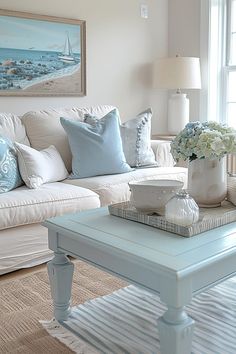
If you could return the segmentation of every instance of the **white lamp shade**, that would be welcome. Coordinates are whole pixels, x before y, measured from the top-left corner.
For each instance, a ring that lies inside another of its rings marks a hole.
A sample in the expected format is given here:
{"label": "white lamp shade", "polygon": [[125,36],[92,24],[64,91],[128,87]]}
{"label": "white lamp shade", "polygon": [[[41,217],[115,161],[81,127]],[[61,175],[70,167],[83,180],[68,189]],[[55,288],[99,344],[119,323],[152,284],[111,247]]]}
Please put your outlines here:
{"label": "white lamp shade", "polygon": [[156,60],[154,68],[154,87],[162,89],[201,89],[201,82],[200,65],[199,58],[189,57],[180,57],[176,57],[166,58],[160,58]]}

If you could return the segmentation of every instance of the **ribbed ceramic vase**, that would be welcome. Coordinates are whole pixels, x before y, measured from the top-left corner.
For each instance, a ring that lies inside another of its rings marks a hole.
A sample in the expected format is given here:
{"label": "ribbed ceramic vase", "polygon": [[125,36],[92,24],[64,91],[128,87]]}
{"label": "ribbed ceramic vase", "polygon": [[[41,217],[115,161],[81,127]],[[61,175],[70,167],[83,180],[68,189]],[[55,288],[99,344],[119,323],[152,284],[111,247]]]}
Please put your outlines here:
{"label": "ribbed ceramic vase", "polygon": [[195,200],[200,207],[215,207],[220,206],[222,201],[225,199],[227,192],[227,185],[226,162],[226,157],[222,157],[224,158],[211,160],[209,159],[197,159],[189,162],[188,171],[188,189],[189,193]]}

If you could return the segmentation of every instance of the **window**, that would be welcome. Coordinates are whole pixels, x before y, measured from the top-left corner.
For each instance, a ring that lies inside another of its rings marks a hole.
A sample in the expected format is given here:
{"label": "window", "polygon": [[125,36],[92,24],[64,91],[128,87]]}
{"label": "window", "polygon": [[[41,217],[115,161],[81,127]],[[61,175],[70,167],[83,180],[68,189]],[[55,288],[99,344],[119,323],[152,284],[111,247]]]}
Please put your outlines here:
{"label": "window", "polygon": [[225,104],[226,120],[227,124],[236,128],[236,0],[229,0],[227,6],[228,4],[227,11],[227,30],[226,35],[227,53],[225,70],[226,74],[226,100]]}
{"label": "window", "polygon": [[209,120],[215,120],[236,128],[236,0],[210,0],[209,23],[209,48],[208,69],[208,84],[207,115]]}

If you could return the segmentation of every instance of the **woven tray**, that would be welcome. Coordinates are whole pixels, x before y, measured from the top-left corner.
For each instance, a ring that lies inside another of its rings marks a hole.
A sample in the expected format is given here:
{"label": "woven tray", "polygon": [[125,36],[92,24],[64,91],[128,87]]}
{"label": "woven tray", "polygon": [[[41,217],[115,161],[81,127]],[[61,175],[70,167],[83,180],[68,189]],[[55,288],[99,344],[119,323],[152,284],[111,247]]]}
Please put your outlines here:
{"label": "woven tray", "polygon": [[181,226],[171,223],[166,220],[164,216],[160,216],[152,213],[141,213],[136,210],[129,202],[120,203],[111,205],[108,207],[110,214],[116,216],[141,223],[170,232],[186,237],[190,237],[195,235],[226,224],[236,221],[236,207],[228,201],[223,202],[221,207],[215,208],[200,208],[200,216],[198,222],[189,226]]}

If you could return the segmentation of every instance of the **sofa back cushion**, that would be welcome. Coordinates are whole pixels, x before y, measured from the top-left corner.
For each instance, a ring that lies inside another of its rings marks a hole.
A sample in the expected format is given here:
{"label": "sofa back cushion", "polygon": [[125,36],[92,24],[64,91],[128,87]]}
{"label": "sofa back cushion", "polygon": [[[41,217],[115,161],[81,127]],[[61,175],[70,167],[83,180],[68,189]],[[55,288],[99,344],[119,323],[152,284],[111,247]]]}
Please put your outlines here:
{"label": "sofa back cushion", "polygon": [[115,108],[112,106],[104,105],[93,107],[83,108],[73,107],[75,108],[52,109],[40,111],[34,111],[28,112],[22,117],[22,121],[25,126],[28,138],[32,147],[38,150],[44,149],[50,146],[50,145],[54,145],[59,152],[65,164],[68,171],[71,172],[72,164],[72,157],[66,132],[61,125],[60,121],[60,117],[64,117],[71,120],[80,121],[84,121],[84,114],[90,114],[95,115],[99,117],[103,116]]}
{"label": "sofa back cushion", "polygon": [[30,145],[29,141],[27,137],[25,127],[22,123],[22,120],[16,115],[8,113],[0,113],[0,136],[4,136],[11,140],[13,142],[18,142],[25,145]]}

